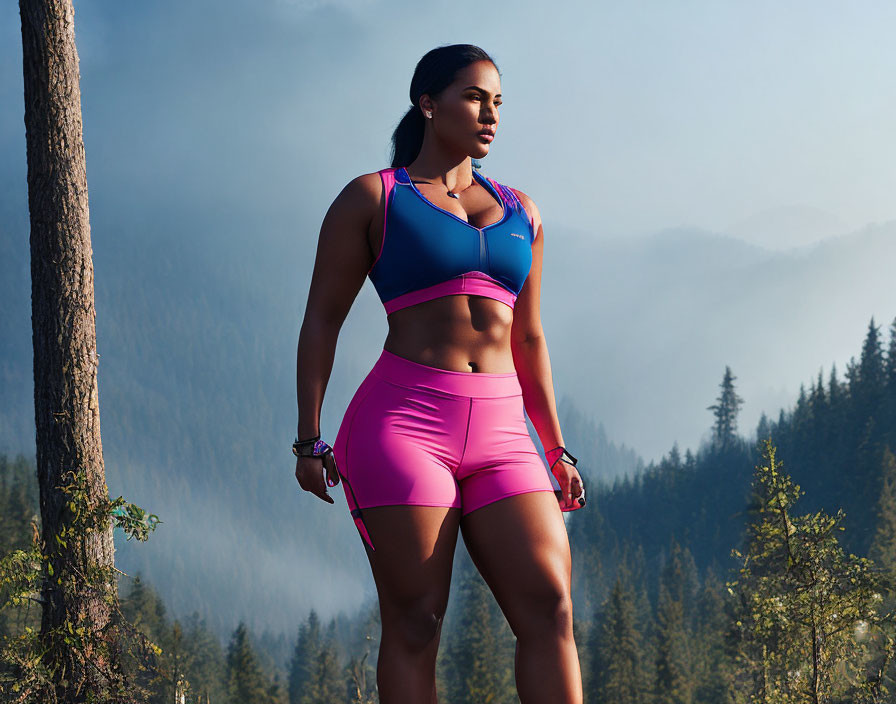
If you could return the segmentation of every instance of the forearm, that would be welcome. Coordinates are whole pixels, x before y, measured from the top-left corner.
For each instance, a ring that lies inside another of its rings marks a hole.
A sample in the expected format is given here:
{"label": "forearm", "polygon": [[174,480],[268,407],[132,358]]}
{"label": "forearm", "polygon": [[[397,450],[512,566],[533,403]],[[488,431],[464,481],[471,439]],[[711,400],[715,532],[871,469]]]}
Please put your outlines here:
{"label": "forearm", "polygon": [[297,353],[297,395],[298,417],[297,435],[300,440],[316,436],[320,431],[319,423],[323,400],[332,368],[340,325],[320,318],[306,316],[300,331]]}
{"label": "forearm", "polygon": [[525,410],[531,421],[545,451],[564,444],[556,409],[550,361],[546,340],[542,335],[511,344],[515,367],[522,391]]}

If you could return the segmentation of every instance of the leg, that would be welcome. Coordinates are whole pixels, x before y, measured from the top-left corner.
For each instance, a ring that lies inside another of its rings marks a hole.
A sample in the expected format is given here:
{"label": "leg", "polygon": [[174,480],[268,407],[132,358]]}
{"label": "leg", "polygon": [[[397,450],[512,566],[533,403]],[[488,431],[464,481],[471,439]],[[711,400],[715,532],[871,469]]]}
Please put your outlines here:
{"label": "leg", "polygon": [[376,548],[372,550],[363,540],[378,592],[382,627],[382,634],[377,665],[377,682],[380,704],[436,704],[435,676],[437,652],[443,618],[447,604],[460,515],[460,508],[424,506],[395,505],[364,508],[364,522]]}
{"label": "leg", "polygon": [[480,507],[463,516],[460,525],[465,543],[474,563],[491,589],[517,639],[515,659],[516,686],[522,704],[580,704],[583,700],[580,666],[572,629],[571,582],[571,556],[566,528],[555,496],[552,491],[533,491],[505,497]]}

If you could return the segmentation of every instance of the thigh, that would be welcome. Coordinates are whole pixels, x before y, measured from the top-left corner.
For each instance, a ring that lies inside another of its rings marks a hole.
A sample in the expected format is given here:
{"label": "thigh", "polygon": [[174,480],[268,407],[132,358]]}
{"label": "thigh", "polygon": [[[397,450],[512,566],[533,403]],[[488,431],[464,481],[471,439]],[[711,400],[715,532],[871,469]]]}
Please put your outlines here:
{"label": "thigh", "polygon": [[552,491],[533,491],[509,496],[476,509],[461,518],[460,527],[466,547],[474,563],[493,593],[516,636],[522,637],[533,620],[547,614],[552,617],[558,608],[568,605],[571,585],[571,557],[567,532],[557,500]]}
{"label": "thigh", "polygon": [[389,622],[401,621],[419,625],[425,630],[428,622],[443,617],[447,604],[460,516],[460,508],[396,505],[367,508],[364,512],[365,523],[376,547],[376,551],[366,550],[377,589],[384,626]]}

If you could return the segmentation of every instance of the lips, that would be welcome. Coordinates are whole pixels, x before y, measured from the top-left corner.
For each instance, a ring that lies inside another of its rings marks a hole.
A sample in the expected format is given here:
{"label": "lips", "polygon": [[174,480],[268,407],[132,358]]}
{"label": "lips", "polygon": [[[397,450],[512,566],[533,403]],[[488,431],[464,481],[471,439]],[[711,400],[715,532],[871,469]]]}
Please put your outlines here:
{"label": "lips", "polygon": [[494,138],[494,132],[487,130],[478,132],[478,137],[485,139],[490,143]]}

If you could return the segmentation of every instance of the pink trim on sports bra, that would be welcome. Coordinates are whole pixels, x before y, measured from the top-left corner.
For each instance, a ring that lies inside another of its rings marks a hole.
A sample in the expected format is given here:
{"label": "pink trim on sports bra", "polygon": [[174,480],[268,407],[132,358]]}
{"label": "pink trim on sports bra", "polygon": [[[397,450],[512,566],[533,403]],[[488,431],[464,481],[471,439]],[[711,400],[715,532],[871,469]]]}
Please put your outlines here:
{"label": "pink trim on sports bra", "polygon": [[457,294],[466,294],[483,296],[497,300],[513,308],[517,297],[493,278],[483,272],[475,271],[470,271],[446,281],[418,290],[407,293],[385,302],[384,306],[387,314],[406,307],[445,296]]}

